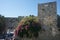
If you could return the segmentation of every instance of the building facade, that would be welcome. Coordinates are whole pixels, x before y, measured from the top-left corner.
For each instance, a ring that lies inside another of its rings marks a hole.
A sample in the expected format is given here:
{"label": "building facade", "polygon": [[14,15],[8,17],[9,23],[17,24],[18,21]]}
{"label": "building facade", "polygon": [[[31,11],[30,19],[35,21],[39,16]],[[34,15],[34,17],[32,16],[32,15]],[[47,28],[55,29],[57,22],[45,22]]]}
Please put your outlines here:
{"label": "building facade", "polygon": [[45,30],[50,32],[51,31],[53,35],[55,35],[57,30],[57,9],[56,2],[48,2],[50,3],[46,3],[38,4],[38,15],[39,19],[41,22],[42,26]]}
{"label": "building facade", "polygon": [[13,32],[16,27],[18,23],[18,19],[17,18],[7,17],[5,19],[5,23],[7,32]]}
{"label": "building facade", "polygon": [[13,32],[14,30],[14,28],[15,30],[18,24],[21,20],[21,19],[25,17],[22,16],[17,16],[19,17],[5,17],[5,23],[7,32]]}

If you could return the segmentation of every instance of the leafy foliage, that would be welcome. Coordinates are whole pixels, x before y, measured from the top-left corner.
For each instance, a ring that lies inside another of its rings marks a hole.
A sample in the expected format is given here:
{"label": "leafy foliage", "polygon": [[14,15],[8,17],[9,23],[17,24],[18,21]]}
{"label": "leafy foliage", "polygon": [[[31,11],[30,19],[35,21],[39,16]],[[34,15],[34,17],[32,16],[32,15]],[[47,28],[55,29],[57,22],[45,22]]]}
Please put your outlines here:
{"label": "leafy foliage", "polygon": [[0,14],[0,34],[2,34],[4,32],[5,28],[5,20],[4,16],[1,16]]}
{"label": "leafy foliage", "polygon": [[[58,14],[57,16],[57,25],[59,29],[60,27],[60,16]],[[60,32],[60,29],[59,30]]]}
{"label": "leafy foliage", "polygon": [[18,16],[18,21],[20,22],[24,17],[25,16]]}
{"label": "leafy foliage", "polygon": [[20,37],[25,37],[23,36],[31,38],[32,37],[38,37],[38,33],[41,29],[41,26],[37,17],[33,16],[29,15],[31,16],[28,16],[22,19],[17,28],[15,31],[15,35],[18,35]]}

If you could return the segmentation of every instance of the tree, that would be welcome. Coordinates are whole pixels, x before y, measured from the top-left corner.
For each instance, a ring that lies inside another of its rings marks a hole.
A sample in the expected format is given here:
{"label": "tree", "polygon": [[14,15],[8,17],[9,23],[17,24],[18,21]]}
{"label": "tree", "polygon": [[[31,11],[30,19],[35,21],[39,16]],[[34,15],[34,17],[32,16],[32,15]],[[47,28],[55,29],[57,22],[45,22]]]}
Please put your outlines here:
{"label": "tree", "polygon": [[[57,16],[57,25],[59,29],[60,27],[60,16],[58,14]],[[60,32],[60,29],[59,30]]]}
{"label": "tree", "polygon": [[19,22],[25,17],[23,16],[19,16],[18,19]]}
{"label": "tree", "polygon": [[0,34],[2,34],[5,30],[5,20],[4,16],[1,16],[0,14]]}

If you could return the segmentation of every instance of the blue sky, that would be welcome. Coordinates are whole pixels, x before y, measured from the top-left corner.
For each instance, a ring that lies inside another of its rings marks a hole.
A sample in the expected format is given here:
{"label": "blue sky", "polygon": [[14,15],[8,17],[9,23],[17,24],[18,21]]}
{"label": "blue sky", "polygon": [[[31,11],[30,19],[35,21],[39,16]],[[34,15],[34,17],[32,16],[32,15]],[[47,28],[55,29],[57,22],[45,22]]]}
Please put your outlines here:
{"label": "blue sky", "polygon": [[37,16],[38,14],[38,3],[43,3],[56,1],[57,3],[57,14],[59,14],[60,16],[60,0],[0,0],[0,14],[6,17],[13,17],[24,16],[33,15]]}

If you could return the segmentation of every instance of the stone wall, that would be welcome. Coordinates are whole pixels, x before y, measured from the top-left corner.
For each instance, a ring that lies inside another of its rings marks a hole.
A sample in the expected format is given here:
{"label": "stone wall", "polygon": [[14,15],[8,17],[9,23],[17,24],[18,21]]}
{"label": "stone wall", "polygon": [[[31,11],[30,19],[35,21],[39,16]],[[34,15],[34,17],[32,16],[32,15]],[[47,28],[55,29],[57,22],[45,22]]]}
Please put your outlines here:
{"label": "stone wall", "polygon": [[46,31],[50,32],[50,30],[53,36],[57,33],[57,11],[56,2],[48,2],[50,3],[46,3],[38,4],[38,14],[39,20],[41,21],[42,29],[43,27]]}
{"label": "stone wall", "polygon": [[58,34],[54,36],[52,36],[52,34],[47,32],[47,31],[44,32],[39,32],[39,37],[35,38],[34,37],[30,38],[25,38],[27,37],[22,38],[18,37],[17,38],[16,40],[60,40],[60,33],[59,31],[59,34]]}

